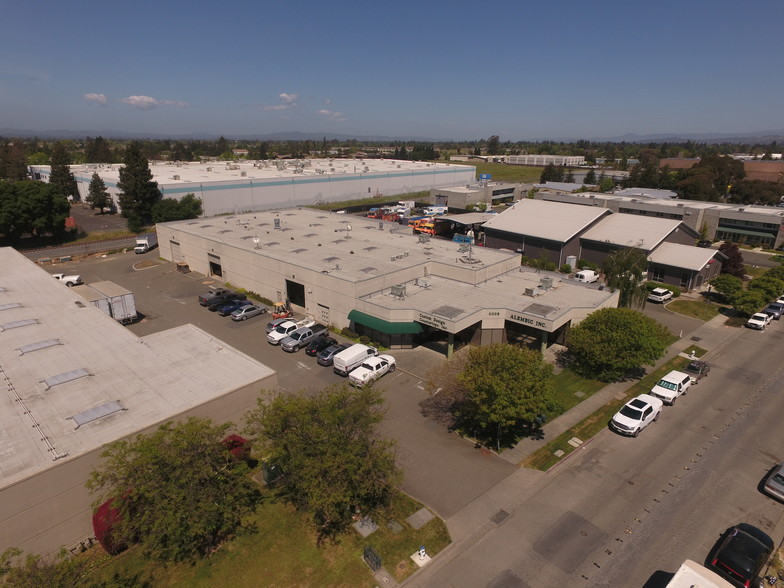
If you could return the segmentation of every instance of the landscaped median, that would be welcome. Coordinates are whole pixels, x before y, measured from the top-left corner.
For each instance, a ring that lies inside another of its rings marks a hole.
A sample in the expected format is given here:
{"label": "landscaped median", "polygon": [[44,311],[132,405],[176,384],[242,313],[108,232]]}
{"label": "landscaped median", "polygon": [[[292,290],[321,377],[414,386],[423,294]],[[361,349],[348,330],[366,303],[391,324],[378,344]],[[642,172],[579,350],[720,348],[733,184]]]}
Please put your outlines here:
{"label": "landscaped median", "polygon": [[643,393],[648,393],[658,380],[670,371],[684,368],[688,363],[687,358],[677,356],[659,368],[648,374],[628,388],[622,398],[615,398],[587,417],[548,443],[543,447],[530,455],[520,463],[521,466],[546,471],[553,467],[578,447],[579,443],[570,443],[574,438],[584,442],[591,438],[607,427],[607,423],[620,408],[631,398]]}

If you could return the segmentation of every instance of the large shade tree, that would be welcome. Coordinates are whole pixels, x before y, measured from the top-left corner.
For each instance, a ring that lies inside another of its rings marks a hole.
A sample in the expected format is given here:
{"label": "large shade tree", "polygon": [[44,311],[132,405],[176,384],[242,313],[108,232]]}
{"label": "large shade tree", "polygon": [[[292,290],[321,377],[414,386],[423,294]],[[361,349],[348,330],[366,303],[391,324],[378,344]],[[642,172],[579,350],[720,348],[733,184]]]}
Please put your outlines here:
{"label": "large shade tree", "polygon": [[70,205],[64,196],[50,183],[26,180],[12,183],[0,182],[0,233],[10,244],[18,243],[20,238],[25,235],[40,236],[52,236],[56,239],[63,237],[65,232],[65,220],[70,210]]}
{"label": "large shade tree", "polygon": [[343,532],[352,523],[354,515],[384,517],[391,503],[395,486],[400,480],[400,472],[395,463],[395,443],[381,437],[376,429],[384,416],[383,399],[380,392],[370,387],[354,390],[344,384],[328,388],[312,396],[298,395],[279,395],[266,401],[260,400],[258,409],[247,415],[250,434],[270,464],[283,471],[277,487],[282,496],[311,516],[320,541]]}
{"label": "large shade tree", "polygon": [[643,308],[648,293],[644,283],[647,276],[647,269],[648,263],[646,254],[643,250],[633,247],[618,249],[608,256],[603,263],[602,267],[607,284],[611,289],[619,291],[619,306],[630,308]]}
{"label": "large shade tree", "polygon": [[645,365],[653,365],[664,353],[669,343],[671,336],[665,326],[636,310],[625,308],[603,308],[592,313],[569,332],[567,340],[568,351],[572,369],[586,376],[605,381],[615,381],[639,374]]}
{"label": "large shade tree", "polygon": [[724,242],[719,246],[719,251],[725,255],[727,259],[722,263],[721,274],[728,274],[743,279],[745,275],[744,259],[737,244],[730,242]]}
{"label": "large shade tree", "polygon": [[112,530],[115,540],[130,543],[139,540],[154,557],[174,561],[189,560],[208,554],[228,538],[243,528],[243,518],[254,510],[260,496],[257,485],[250,477],[247,462],[235,458],[222,443],[232,425],[228,423],[217,426],[207,419],[191,418],[184,422],[164,424],[154,433],[112,443],[101,453],[102,461],[98,469],[90,475],[87,485],[92,492],[98,494],[95,507],[110,499],[120,514]]}

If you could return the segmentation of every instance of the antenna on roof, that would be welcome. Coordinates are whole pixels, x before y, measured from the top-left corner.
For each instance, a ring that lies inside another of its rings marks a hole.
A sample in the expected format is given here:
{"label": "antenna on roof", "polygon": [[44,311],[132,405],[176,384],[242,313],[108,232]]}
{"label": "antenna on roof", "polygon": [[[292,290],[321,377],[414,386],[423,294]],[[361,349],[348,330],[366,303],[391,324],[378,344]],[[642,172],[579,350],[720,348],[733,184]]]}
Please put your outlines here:
{"label": "antenna on roof", "polygon": [[260,244],[259,246],[260,240],[258,236],[254,236],[253,241],[255,244],[255,249],[260,249]]}

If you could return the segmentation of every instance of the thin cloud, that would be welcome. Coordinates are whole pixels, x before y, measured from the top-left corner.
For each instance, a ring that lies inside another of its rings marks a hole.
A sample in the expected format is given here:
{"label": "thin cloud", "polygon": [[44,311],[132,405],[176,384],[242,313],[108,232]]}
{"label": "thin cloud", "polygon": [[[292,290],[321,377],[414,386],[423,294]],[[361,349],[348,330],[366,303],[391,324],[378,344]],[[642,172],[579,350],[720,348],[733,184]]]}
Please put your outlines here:
{"label": "thin cloud", "polygon": [[83,95],[83,97],[88,103],[101,105],[102,106],[106,106],[108,101],[106,95],[99,93],[88,93]]}
{"label": "thin cloud", "polygon": [[279,104],[271,105],[266,105],[262,107],[263,110],[270,111],[276,111],[289,109],[297,106],[298,95],[296,94],[282,93],[278,96],[281,102]]}
{"label": "thin cloud", "polygon": [[149,96],[135,95],[120,99],[119,102],[133,106],[141,110],[147,110],[156,108],[169,106],[174,107],[189,107],[190,103],[183,101],[159,100]]}
{"label": "thin cloud", "polygon": [[321,109],[317,111],[317,114],[324,117],[327,121],[344,122],[347,120],[343,112],[334,111],[326,109]]}

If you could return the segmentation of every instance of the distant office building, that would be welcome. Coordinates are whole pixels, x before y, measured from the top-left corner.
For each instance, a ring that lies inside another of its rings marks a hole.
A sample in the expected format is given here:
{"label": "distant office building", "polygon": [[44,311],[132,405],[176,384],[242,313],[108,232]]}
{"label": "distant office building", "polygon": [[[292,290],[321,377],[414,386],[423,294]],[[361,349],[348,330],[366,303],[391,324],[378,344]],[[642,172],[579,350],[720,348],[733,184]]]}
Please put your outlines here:
{"label": "distant office building", "polygon": [[535,155],[513,155],[507,156],[507,163],[511,165],[544,166],[551,164],[558,166],[581,166],[586,164],[585,156],[573,156],[551,155],[537,154]]}

